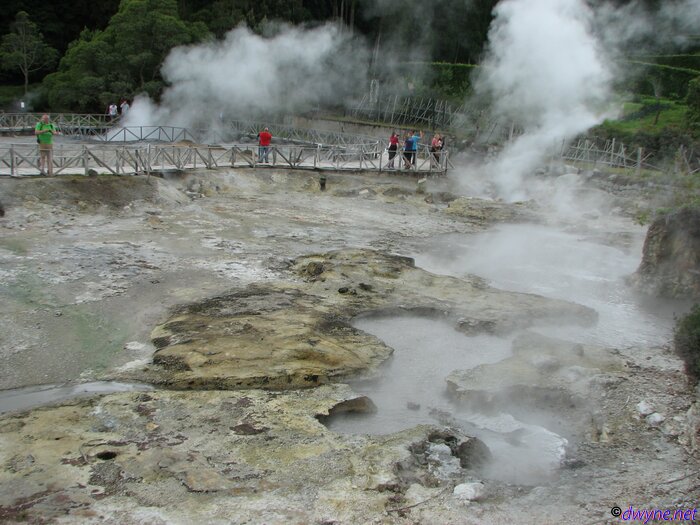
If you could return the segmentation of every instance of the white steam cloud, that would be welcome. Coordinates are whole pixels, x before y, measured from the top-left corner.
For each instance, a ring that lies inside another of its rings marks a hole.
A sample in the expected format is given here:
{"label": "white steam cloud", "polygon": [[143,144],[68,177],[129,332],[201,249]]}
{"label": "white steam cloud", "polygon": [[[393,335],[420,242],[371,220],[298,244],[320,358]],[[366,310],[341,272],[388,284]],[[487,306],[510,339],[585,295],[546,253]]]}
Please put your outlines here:
{"label": "white steam cloud", "polygon": [[259,36],[246,27],[239,27],[229,32],[224,40],[174,49],[165,61],[162,72],[170,87],[166,89],[159,106],[144,95],[137,98],[128,116],[127,125],[170,125],[188,127],[210,125],[222,114],[230,118],[245,118],[254,115],[273,115],[304,111],[317,104],[340,103],[359,87],[365,85],[367,57],[365,47],[353,40],[349,33],[340,31],[337,26],[328,25],[313,29],[303,29],[284,26],[271,37]]}
{"label": "white steam cloud", "polygon": [[614,6],[605,2],[598,1],[595,5],[596,26],[600,28],[600,36],[607,46],[620,49],[635,54],[664,49],[682,50],[696,38],[700,24],[700,0],[665,0],[656,11],[652,11],[638,0],[622,6]]}
{"label": "white steam cloud", "polygon": [[526,198],[523,177],[540,163],[543,155],[556,144],[580,134],[605,118],[612,77],[611,66],[592,31],[593,11],[581,0],[502,0],[494,10],[495,19],[490,29],[488,55],[477,83],[477,92],[489,94],[493,101],[497,116],[519,123],[525,132],[509,144],[497,160],[486,166],[486,174],[494,183],[501,196],[510,199]]}
{"label": "white steam cloud", "polygon": [[516,123],[524,132],[507,146],[499,157],[479,170],[491,182],[499,196],[511,200],[528,198],[529,192],[524,177],[541,163],[549,152],[613,115],[613,81],[618,82],[630,73],[623,70],[615,60],[626,53],[645,53],[668,49],[681,49],[692,41],[700,24],[700,0],[666,0],[654,11],[638,0],[621,6],[614,6],[606,0],[501,0],[494,10],[494,21],[489,32],[487,55],[475,84],[477,93],[493,100],[494,116]]}

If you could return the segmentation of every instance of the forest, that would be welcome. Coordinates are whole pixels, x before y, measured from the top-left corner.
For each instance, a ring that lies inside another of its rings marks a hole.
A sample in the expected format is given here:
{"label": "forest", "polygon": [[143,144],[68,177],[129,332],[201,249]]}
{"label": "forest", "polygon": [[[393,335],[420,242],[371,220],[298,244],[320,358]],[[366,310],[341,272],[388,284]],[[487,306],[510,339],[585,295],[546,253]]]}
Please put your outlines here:
{"label": "forest", "polygon": [[[420,81],[415,82],[413,95],[447,100],[459,104],[468,95],[473,69],[478,68],[486,48],[496,0],[470,1],[438,0],[428,3],[417,0],[406,0],[400,3],[383,0],[110,0],[95,2],[54,3],[37,0],[6,0],[0,24],[0,106],[6,111],[16,110],[19,99],[28,101],[27,109],[102,113],[111,100],[130,99],[143,92],[157,101],[166,84],[160,72],[165,59],[174,47],[224,39],[229,30],[244,25],[260,35],[272,34],[287,25],[311,28],[330,23],[357,36],[371,52],[370,61],[380,62],[389,53],[401,67],[388,72],[375,67],[375,76],[416,78],[416,64],[420,65]],[[634,95],[628,114],[642,118],[652,115],[654,127],[666,125],[660,115],[672,106],[682,115],[671,123],[697,136],[700,117],[700,37],[689,34],[690,44],[681,49],[653,48],[634,42],[622,58],[628,68],[637,70],[634,83],[623,87]],[[609,0],[605,3],[623,12],[631,6],[651,12],[663,6],[661,0]],[[588,0],[594,6],[604,0]]]}

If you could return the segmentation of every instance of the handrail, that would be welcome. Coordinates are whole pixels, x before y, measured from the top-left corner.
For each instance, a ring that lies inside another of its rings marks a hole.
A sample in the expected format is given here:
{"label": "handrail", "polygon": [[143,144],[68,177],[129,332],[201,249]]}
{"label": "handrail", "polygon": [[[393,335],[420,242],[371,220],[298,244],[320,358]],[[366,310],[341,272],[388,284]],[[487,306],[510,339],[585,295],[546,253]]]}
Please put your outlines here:
{"label": "handrail", "polygon": [[[258,146],[247,144],[219,146],[179,143],[161,144],[128,144],[116,145],[112,143],[90,144],[78,144],[70,142],[57,142],[54,146],[52,160],[55,174],[66,173],[87,175],[93,170],[115,174],[131,174],[203,169],[263,168],[271,167],[297,169],[348,171],[374,171],[381,172],[390,171],[388,153],[384,148],[375,146],[349,148],[341,146],[305,145],[290,144],[269,146],[268,163],[260,162]],[[0,176],[7,175],[16,177],[37,175],[38,171],[38,145],[31,143],[18,144],[0,144]],[[408,172],[425,175],[434,174],[443,174],[447,171],[449,152],[443,151],[437,157],[426,147],[421,147],[417,153],[417,160]],[[400,167],[401,157],[395,159]]]}
{"label": "handrail", "polygon": [[[155,141],[171,142],[181,140],[190,140],[195,142],[226,143],[236,142],[242,136],[254,137],[265,127],[269,127],[277,138],[301,144],[328,144],[348,146],[378,144],[378,138],[364,135],[296,127],[283,124],[244,120],[222,119],[215,123],[214,127],[205,129],[194,129],[172,126],[122,126],[120,118],[112,119],[109,115],[91,114],[68,114],[59,113],[51,115],[52,121],[64,135],[90,141],[108,142]],[[38,113],[0,113],[0,131],[15,132],[32,132],[42,115]]]}

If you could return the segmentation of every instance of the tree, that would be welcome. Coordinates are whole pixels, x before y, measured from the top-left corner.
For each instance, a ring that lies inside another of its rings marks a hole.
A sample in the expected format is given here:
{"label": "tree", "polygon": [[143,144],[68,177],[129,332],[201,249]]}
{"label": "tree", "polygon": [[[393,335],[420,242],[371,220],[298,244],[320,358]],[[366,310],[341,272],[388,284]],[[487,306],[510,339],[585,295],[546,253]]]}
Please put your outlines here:
{"label": "tree", "polygon": [[19,69],[24,77],[24,89],[25,97],[28,91],[29,77],[31,73],[50,67],[56,62],[58,54],[56,50],[47,45],[37,27],[30,19],[26,12],[20,10],[11,26],[11,32],[4,36],[0,45],[0,55],[4,69]]}
{"label": "tree", "polygon": [[24,11],[30,14],[31,20],[40,27],[45,41],[62,55],[66,50],[70,42],[76,40],[84,28],[97,29],[105,29],[110,18],[117,12],[120,0],[71,0],[71,2],[49,2],[45,0],[3,0],[3,16],[0,16],[0,35],[8,33],[12,20],[10,16],[4,16],[5,12],[12,15],[20,11]]}
{"label": "tree", "polygon": [[205,24],[185,22],[178,16],[177,0],[122,0],[118,11],[111,19],[104,31],[83,30],[79,39],[70,45],[59,66],[59,71],[46,77],[44,84],[50,106],[56,110],[103,111],[109,102],[116,102],[123,97],[130,98],[143,91],[156,98],[164,85],[159,70],[172,47],[194,43],[208,36]]}
{"label": "tree", "polygon": [[[199,7],[200,8],[188,15],[188,19],[204,22],[212,33],[218,38],[223,37],[226,33],[243,22],[255,30],[260,30],[264,21],[283,21],[295,24],[308,21],[311,17],[308,11],[303,5],[302,0],[215,0]],[[188,7],[191,11],[194,7],[194,2],[190,1]]]}

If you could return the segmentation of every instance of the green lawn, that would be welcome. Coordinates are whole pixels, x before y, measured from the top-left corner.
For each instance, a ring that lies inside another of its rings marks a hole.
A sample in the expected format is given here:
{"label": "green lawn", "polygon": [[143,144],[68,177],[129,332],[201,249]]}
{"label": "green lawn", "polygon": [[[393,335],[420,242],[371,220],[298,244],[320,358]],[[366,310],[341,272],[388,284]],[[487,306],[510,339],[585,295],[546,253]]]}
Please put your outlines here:
{"label": "green lawn", "polygon": [[653,97],[642,97],[632,101],[624,102],[622,116],[616,120],[607,120],[604,124],[609,130],[616,130],[622,135],[627,135],[639,132],[657,133],[666,128],[684,128],[687,106],[683,103],[675,100],[665,99],[657,99]]}

